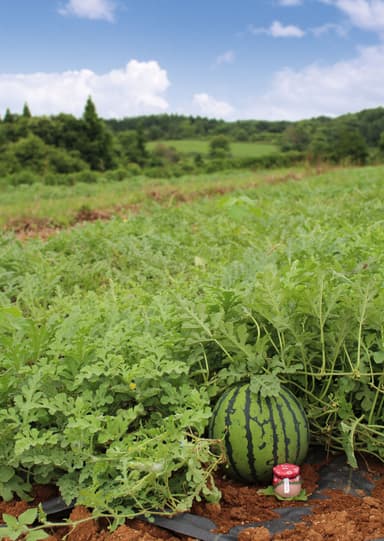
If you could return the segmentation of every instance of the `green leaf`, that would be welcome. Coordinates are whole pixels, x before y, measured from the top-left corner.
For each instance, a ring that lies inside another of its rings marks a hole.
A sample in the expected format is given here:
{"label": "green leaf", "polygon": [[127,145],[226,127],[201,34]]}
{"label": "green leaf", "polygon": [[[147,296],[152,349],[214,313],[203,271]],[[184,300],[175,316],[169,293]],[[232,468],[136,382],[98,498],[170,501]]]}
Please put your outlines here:
{"label": "green leaf", "polygon": [[384,351],[378,351],[373,354],[374,359],[377,364],[383,364],[384,362]]}
{"label": "green leaf", "polygon": [[14,474],[14,470],[13,468],[8,466],[3,465],[1,466],[0,467],[0,483],[6,483],[12,478]]}
{"label": "green leaf", "polygon": [[259,374],[251,377],[250,382],[250,388],[252,393],[259,394],[263,397],[269,397],[278,396],[280,392],[281,386],[279,379],[275,375],[269,374]]}
{"label": "green leaf", "polygon": [[49,538],[51,536],[42,530],[36,530],[28,533],[26,537],[26,541],[37,541]]}
{"label": "green leaf", "polygon": [[0,496],[3,500],[7,502],[13,499],[13,491],[5,484],[0,483]]}
{"label": "green leaf", "polygon": [[18,517],[19,523],[23,525],[29,525],[33,524],[36,520],[38,513],[38,509],[36,508],[30,508],[32,509],[28,509],[24,512]]}
{"label": "green leaf", "polygon": [[2,527],[0,531],[1,531],[1,539],[8,538],[12,540],[12,541],[16,541],[20,536],[21,534],[20,530],[15,531],[15,529],[10,527]]}
{"label": "green leaf", "polygon": [[47,516],[43,508],[42,502],[41,504],[40,502],[37,508],[37,520],[41,523],[43,523],[47,521]]}
{"label": "green leaf", "polygon": [[13,516],[6,513],[2,513],[4,514],[2,516],[3,520],[9,528],[18,529],[20,528],[19,522],[17,518]]}

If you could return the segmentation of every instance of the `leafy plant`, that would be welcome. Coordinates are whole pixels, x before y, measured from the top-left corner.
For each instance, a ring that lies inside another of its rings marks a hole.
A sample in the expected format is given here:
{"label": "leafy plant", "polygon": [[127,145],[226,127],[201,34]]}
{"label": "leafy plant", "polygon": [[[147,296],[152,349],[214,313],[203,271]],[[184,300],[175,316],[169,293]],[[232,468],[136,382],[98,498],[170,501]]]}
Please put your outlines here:
{"label": "leafy plant", "polygon": [[22,538],[26,541],[38,541],[49,538],[49,536],[40,526],[34,527],[33,526],[40,514],[39,509],[35,508],[30,508],[25,511],[17,518],[11,515],[4,513],[2,517],[6,525],[1,530],[2,535],[12,540],[16,540]]}
{"label": "leafy plant", "polygon": [[367,451],[384,460],[383,430],[384,396],[384,298],[382,290],[384,262],[384,235],[382,225],[382,168],[335,172],[311,179],[259,187],[185,205],[151,208],[151,212],[67,230],[48,240],[20,243],[8,234],[0,237],[0,433],[0,485],[3,497],[25,493],[32,482],[55,483],[68,503],[74,498],[114,521],[140,513],[175,512],[188,509],[194,498],[218,499],[219,495],[213,481],[213,471],[223,459],[221,450],[205,436],[214,401],[231,384],[250,381],[254,390],[273,395],[283,382],[303,403],[309,417],[313,439],[331,450],[344,449],[352,466],[358,451]]}

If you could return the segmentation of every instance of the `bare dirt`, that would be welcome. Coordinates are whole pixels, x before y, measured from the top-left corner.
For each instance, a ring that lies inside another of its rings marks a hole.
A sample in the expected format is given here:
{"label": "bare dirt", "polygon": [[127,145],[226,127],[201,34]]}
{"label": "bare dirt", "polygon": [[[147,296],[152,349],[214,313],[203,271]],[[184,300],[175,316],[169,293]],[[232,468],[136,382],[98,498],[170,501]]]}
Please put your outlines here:
{"label": "bare dirt", "polygon": [[[222,493],[222,498],[219,504],[197,503],[193,506],[192,513],[211,519],[217,526],[213,533],[225,533],[235,526],[243,526],[238,535],[238,541],[277,541],[281,540],[294,541],[367,541],[384,539],[384,514],[382,510],[384,503],[384,464],[371,460],[365,460],[360,469],[365,478],[372,483],[373,489],[368,494],[362,490],[353,494],[340,490],[318,490],[319,473],[323,464],[304,464],[301,470],[304,488],[308,494],[323,495],[322,499],[311,497],[305,502],[278,501],[272,496],[266,496],[259,493],[261,486],[255,485],[242,485],[229,480],[218,478],[217,483]],[[113,532],[109,532],[105,523],[91,519],[91,511],[79,505],[70,513],[70,518],[73,522],[84,520],[74,528],[62,527],[50,532],[49,541],[58,541],[64,538],[68,541],[193,541],[195,538],[180,535],[137,519],[128,521]],[[279,516],[276,511],[286,507],[310,507],[310,513],[297,523],[293,529],[272,534],[263,523]],[[34,488],[35,500],[29,503],[15,501],[7,503],[0,501],[0,514],[4,512],[17,516],[29,506],[34,506],[40,501],[44,501],[57,495],[54,487],[44,487],[38,486]]]}

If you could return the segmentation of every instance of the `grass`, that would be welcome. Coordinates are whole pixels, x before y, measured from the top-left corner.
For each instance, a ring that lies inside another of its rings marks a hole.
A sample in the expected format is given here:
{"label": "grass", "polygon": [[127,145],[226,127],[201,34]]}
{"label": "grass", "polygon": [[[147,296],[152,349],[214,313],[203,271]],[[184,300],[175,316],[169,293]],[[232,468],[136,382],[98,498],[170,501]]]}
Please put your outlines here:
{"label": "grass", "polygon": [[140,177],[112,182],[103,182],[92,184],[79,183],[73,186],[47,186],[42,184],[28,185],[15,187],[11,186],[4,188],[0,191],[0,227],[14,220],[31,218],[35,220],[50,219],[58,224],[65,225],[69,224],[80,209],[85,208],[92,209],[115,210],[119,207],[123,213],[128,212],[130,207],[135,205],[150,206],[159,203],[171,205],[182,198],[191,199],[221,190],[225,192],[265,182],[269,179],[278,179],[294,174],[303,174],[302,170],[298,168],[259,172],[243,171],[214,173],[210,174],[180,177],[171,179],[149,179]]}
{"label": "grass", "polygon": [[[257,142],[234,142],[230,144],[233,157],[239,158],[248,157],[257,157],[269,154],[278,151],[278,146],[271,143]],[[194,153],[198,153],[204,155],[208,154],[209,150],[209,141],[199,140],[165,140],[160,142],[158,141],[149,143],[147,146],[151,150],[159,144],[162,144],[174,147],[178,152],[187,154]]]}

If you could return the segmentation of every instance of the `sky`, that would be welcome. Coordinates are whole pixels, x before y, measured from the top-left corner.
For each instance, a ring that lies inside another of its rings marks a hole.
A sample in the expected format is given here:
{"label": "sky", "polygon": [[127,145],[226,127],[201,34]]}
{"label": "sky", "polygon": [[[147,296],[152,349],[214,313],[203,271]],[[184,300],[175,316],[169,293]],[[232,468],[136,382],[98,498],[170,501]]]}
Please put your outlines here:
{"label": "sky", "polygon": [[384,105],[384,0],[0,0],[0,117],[8,109],[18,114],[26,102],[33,115],[54,115],[62,112],[81,116],[88,95],[92,97],[99,115],[104,118],[121,118],[147,114],[181,114],[225,119],[296,120],[324,115],[333,116]]}

